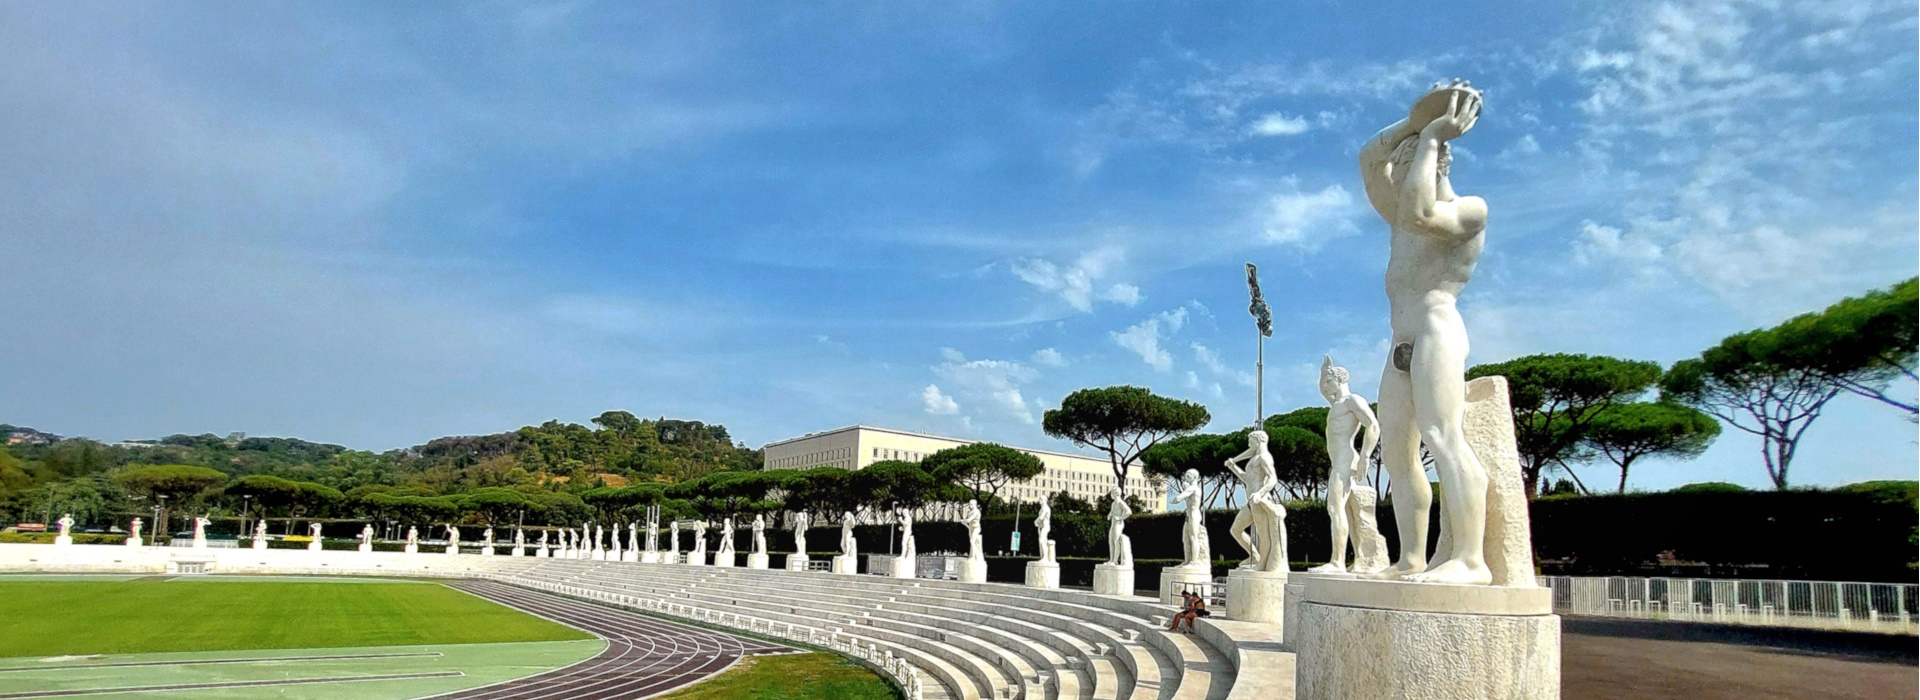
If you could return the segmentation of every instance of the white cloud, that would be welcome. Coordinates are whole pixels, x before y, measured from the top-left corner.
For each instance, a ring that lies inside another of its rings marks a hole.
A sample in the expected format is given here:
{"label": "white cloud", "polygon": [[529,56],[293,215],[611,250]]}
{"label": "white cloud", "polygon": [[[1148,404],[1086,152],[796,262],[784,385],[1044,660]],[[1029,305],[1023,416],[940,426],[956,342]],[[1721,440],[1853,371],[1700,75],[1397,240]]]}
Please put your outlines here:
{"label": "white cloud", "polygon": [[1497,159],[1501,161],[1509,161],[1539,154],[1542,150],[1541,146],[1532,134],[1526,134],[1506,147],[1498,154]]}
{"label": "white cloud", "polygon": [[1580,233],[1573,245],[1573,256],[1576,264],[1589,265],[1609,261],[1618,261],[1635,266],[1648,265],[1659,261],[1663,255],[1662,247],[1650,241],[1644,236],[1629,236],[1616,227],[1602,225],[1590,220],[1582,222]]}
{"label": "white cloud", "polygon": [[1025,424],[1035,423],[1029,404],[1019,388],[1037,378],[1037,372],[1031,368],[1016,362],[993,360],[949,361],[933,367],[934,374],[954,388],[958,395],[975,403],[983,402],[998,409],[1005,415]]}
{"label": "white cloud", "polygon": [[1294,116],[1276,112],[1265,115],[1255,122],[1250,129],[1251,133],[1260,136],[1293,136],[1303,134],[1310,130],[1312,126],[1304,117]]}
{"label": "white cloud", "polygon": [[1201,384],[1200,380],[1196,372],[1190,370],[1185,373],[1185,385],[1189,388],[1199,388]]}
{"label": "white cloud", "polygon": [[1125,261],[1125,249],[1114,246],[1102,246],[1082,255],[1071,264],[1065,266],[1043,259],[1021,259],[1012,263],[1012,270],[1016,277],[1045,292],[1056,295],[1074,309],[1083,312],[1092,312],[1095,301],[1105,301],[1130,306],[1137,304],[1143,298],[1137,286],[1124,283],[1114,283],[1096,295],[1095,285]]}
{"label": "white cloud", "polygon": [[931,383],[922,390],[921,395],[925,412],[934,415],[956,415],[959,411],[959,406],[955,400],[941,391],[937,385]]}
{"label": "white cloud", "polygon": [[1216,376],[1232,378],[1236,382],[1244,386],[1251,387],[1255,385],[1256,381],[1252,373],[1235,369],[1224,362],[1217,352],[1201,343],[1195,342],[1190,346],[1198,362]]}
{"label": "white cloud", "polygon": [[1143,361],[1158,371],[1166,372],[1171,370],[1173,359],[1171,353],[1161,347],[1162,340],[1169,338],[1184,326],[1188,315],[1187,308],[1183,306],[1170,311],[1154,315],[1122,331],[1112,332],[1111,336],[1118,345],[1139,355]]}
{"label": "white cloud", "polygon": [[1035,352],[1032,356],[1031,360],[1035,365],[1054,368],[1065,367],[1067,363],[1063,355],[1056,348],[1048,347]]}
{"label": "white cloud", "polygon": [[965,362],[965,355],[960,351],[951,347],[942,347],[940,350],[941,357],[948,362]]}
{"label": "white cloud", "polygon": [[1295,245],[1310,250],[1317,250],[1326,240],[1353,234],[1359,230],[1352,220],[1358,210],[1354,196],[1341,184],[1331,184],[1316,191],[1303,191],[1296,178],[1290,177],[1282,181],[1283,191],[1273,195],[1265,203],[1262,224],[1265,239],[1270,242]]}

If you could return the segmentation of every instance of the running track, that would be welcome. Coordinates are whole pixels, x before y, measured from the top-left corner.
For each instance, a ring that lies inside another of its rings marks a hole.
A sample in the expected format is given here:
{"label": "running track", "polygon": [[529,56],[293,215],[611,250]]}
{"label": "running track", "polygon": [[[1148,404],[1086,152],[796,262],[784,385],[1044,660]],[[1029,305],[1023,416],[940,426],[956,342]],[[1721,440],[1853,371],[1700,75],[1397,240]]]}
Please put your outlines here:
{"label": "running track", "polygon": [[541,592],[486,581],[468,580],[445,584],[474,595],[590,632],[606,639],[609,646],[598,656],[568,667],[499,684],[434,696],[438,700],[614,700],[643,698],[697,681],[732,666],[741,656],[795,652],[792,648],[678,624]]}

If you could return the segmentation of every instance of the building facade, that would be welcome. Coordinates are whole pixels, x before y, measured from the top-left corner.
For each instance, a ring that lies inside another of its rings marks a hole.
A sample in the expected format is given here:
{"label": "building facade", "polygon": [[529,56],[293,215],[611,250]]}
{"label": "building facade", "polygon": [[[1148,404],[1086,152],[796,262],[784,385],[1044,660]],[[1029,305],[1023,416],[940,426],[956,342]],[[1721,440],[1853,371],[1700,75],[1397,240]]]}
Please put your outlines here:
{"label": "building facade", "polygon": [[[940,450],[970,444],[974,441],[859,425],[772,442],[762,447],[766,469],[807,469],[830,466],[856,471],[878,461],[896,460],[917,462]],[[1109,493],[1116,483],[1108,460],[1067,453],[1021,448],[1014,448],[1040,459],[1045,470],[1033,479],[1007,484],[998,495],[1004,500],[1038,504],[1058,491],[1091,502]],[[1129,478],[1127,493],[1147,503],[1145,512],[1162,512],[1167,509],[1165,484],[1158,479],[1148,478],[1136,464]]]}

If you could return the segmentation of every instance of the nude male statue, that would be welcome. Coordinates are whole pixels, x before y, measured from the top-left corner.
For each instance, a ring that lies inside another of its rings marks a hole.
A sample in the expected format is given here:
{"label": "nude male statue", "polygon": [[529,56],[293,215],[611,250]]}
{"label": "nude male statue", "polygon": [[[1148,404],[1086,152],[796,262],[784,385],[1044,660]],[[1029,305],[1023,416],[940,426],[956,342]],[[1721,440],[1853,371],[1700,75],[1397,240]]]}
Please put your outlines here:
{"label": "nude male statue", "polygon": [[[1381,131],[1361,150],[1360,163],[1368,201],[1391,226],[1390,258],[1385,285],[1390,304],[1392,350],[1381,379],[1379,413],[1383,464],[1389,475],[1402,546],[1399,561],[1379,577],[1433,583],[1488,584],[1492,576],[1483,559],[1487,477],[1485,469],[1469,447],[1462,429],[1468,337],[1455,303],[1473,271],[1482,250],[1488,210],[1482,198],[1456,195],[1449,182],[1449,142],[1470,130],[1481,113],[1481,94],[1457,79],[1449,84],[1438,84],[1411,109],[1407,118]],[[1423,441],[1432,455],[1442,484],[1444,529],[1454,535],[1449,559],[1429,564],[1424,545],[1432,494],[1418,456]]]}
{"label": "nude male statue", "polygon": [[[1347,544],[1351,542],[1355,555],[1352,573],[1371,574],[1387,567],[1384,538],[1378,532],[1375,516],[1375,492],[1367,477],[1363,456],[1372,453],[1378,438],[1379,424],[1367,401],[1349,390],[1349,374],[1345,368],[1333,365],[1330,356],[1324,356],[1319,381],[1321,394],[1330,404],[1325,433],[1330,462],[1327,498],[1332,549],[1328,563],[1309,570],[1318,573],[1344,573],[1348,571],[1346,556]],[[1354,447],[1357,436],[1360,447]]]}
{"label": "nude male statue", "polygon": [[[1278,484],[1277,474],[1268,445],[1270,438],[1263,428],[1253,428],[1248,435],[1248,449],[1225,461],[1225,467],[1242,482],[1246,495],[1246,504],[1238,512],[1230,528],[1230,534],[1249,554],[1237,568],[1262,572],[1285,571],[1288,563],[1283,523],[1286,511],[1274,492]],[[1239,464],[1243,461],[1247,464],[1243,469]],[[1249,528],[1254,536],[1248,537]]]}

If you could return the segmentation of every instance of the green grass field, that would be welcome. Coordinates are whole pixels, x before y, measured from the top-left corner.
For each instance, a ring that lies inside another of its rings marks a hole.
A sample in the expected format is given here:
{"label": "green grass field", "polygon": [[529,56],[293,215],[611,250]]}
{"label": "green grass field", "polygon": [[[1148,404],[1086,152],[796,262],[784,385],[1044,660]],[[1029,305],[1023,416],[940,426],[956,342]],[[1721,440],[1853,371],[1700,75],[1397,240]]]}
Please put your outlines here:
{"label": "green grass field", "polygon": [[892,685],[864,666],[830,653],[813,653],[743,658],[738,665],[723,674],[661,697],[657,700],[897,700],[901,695]]}
{"label": "green grass field", "polygon": [[76,581],[42,580],[0,581],[0,657],[265,649],[287,649],[576,640],[590,635],[432,583],[390,582],[353,584],[289,581],[199,581],[171,580]]}

